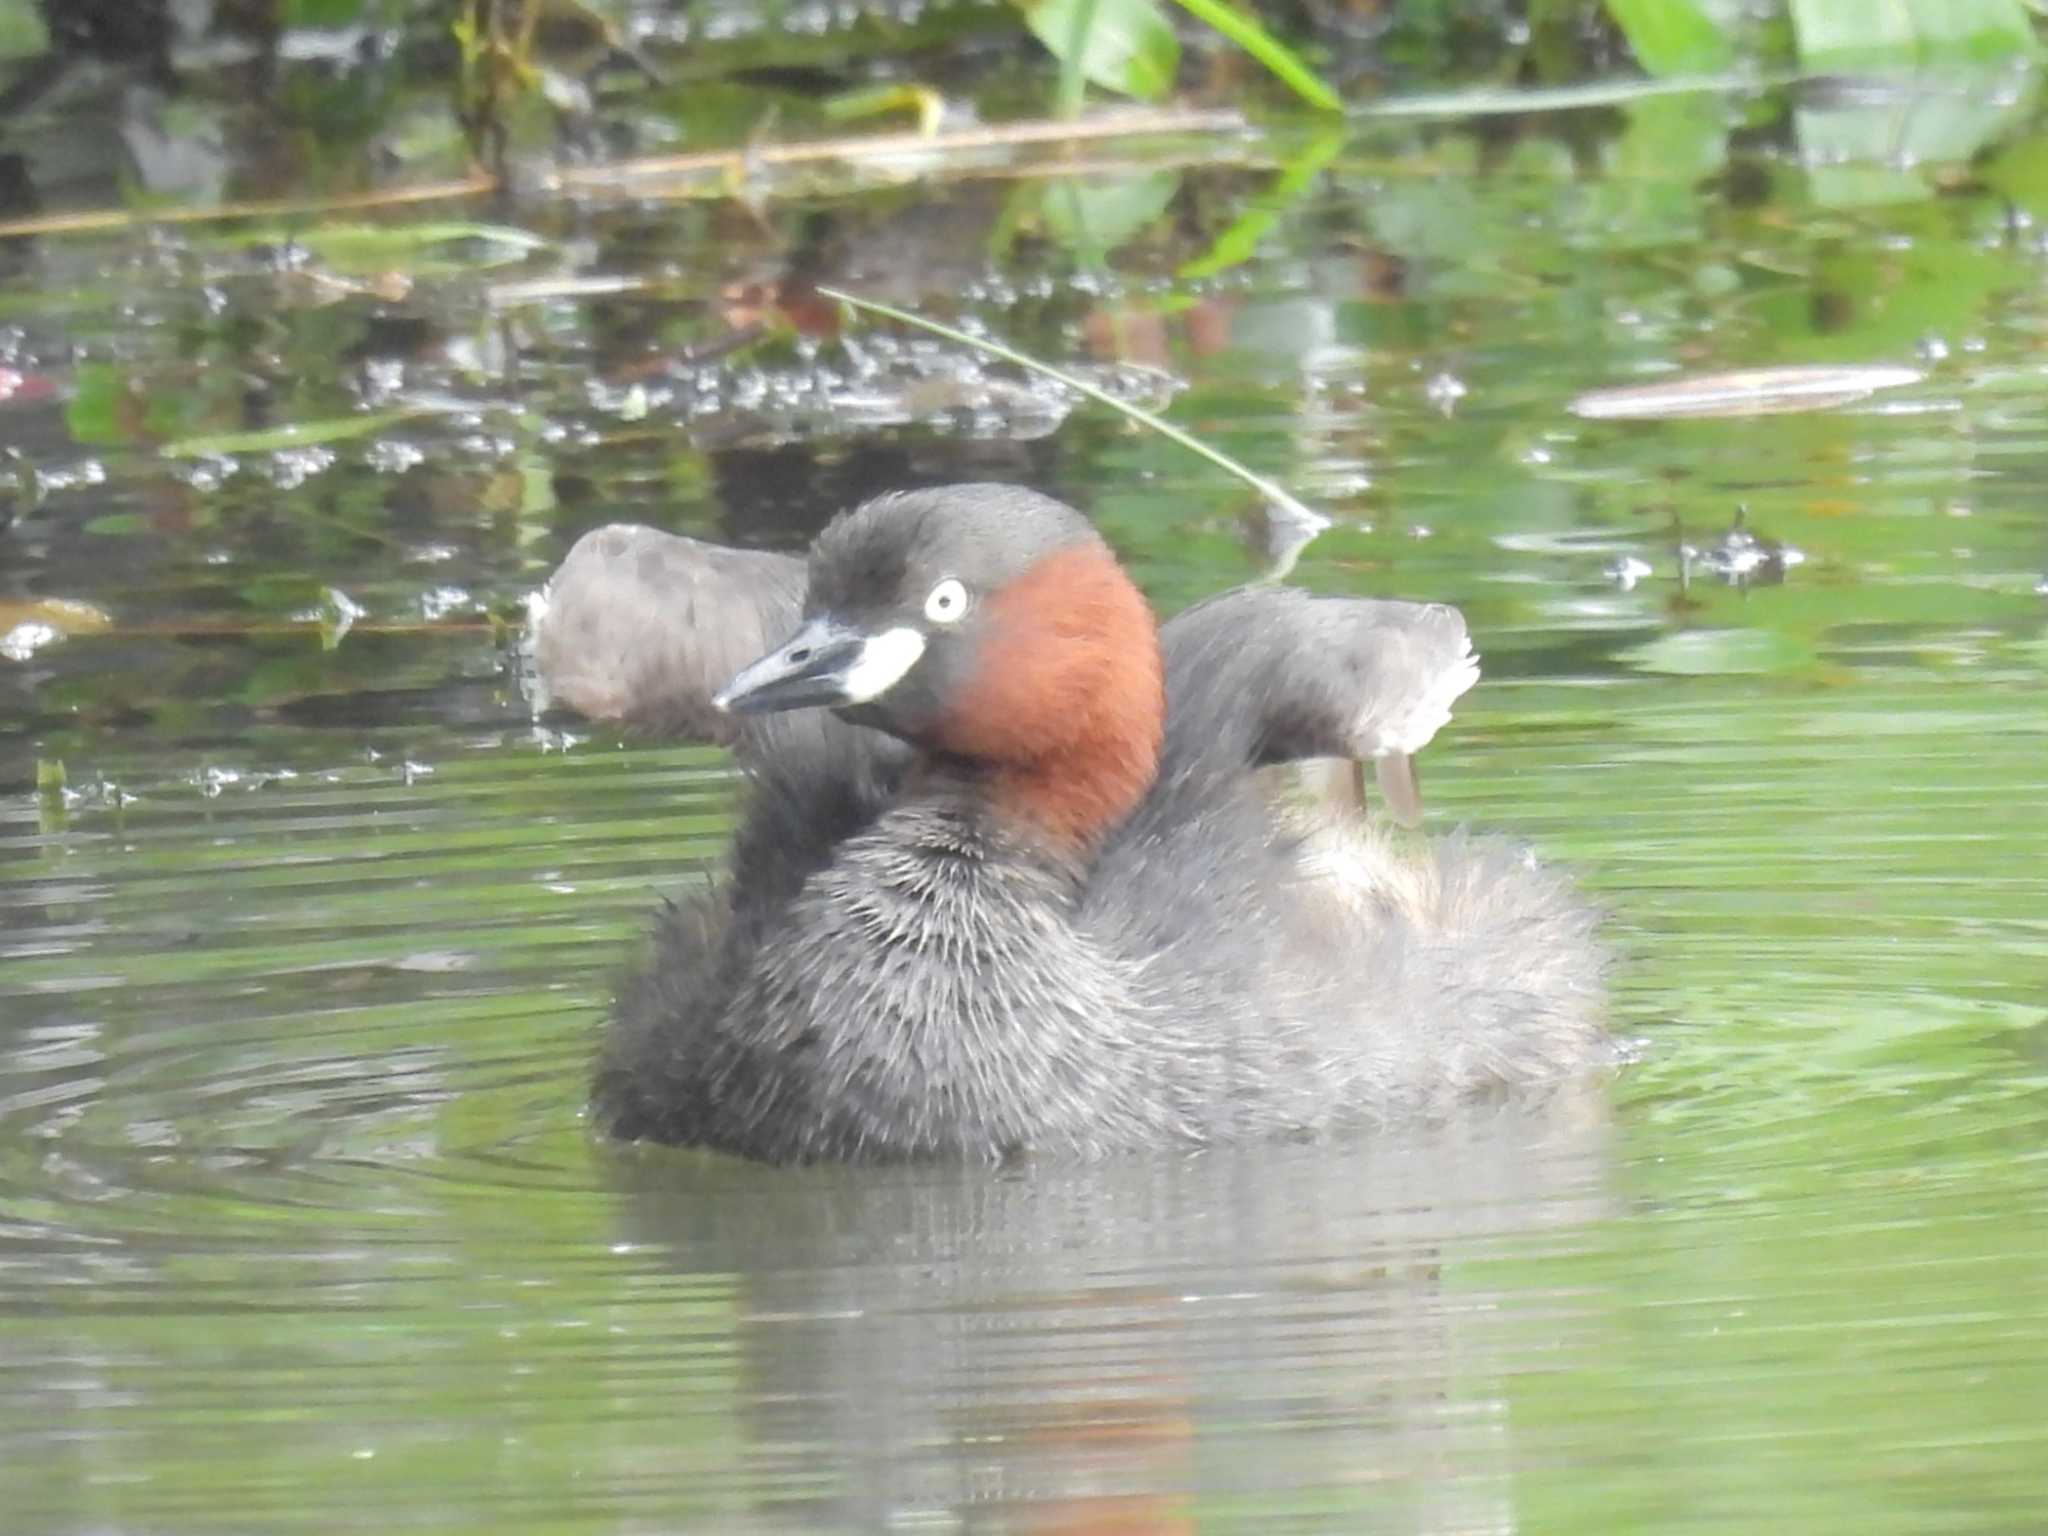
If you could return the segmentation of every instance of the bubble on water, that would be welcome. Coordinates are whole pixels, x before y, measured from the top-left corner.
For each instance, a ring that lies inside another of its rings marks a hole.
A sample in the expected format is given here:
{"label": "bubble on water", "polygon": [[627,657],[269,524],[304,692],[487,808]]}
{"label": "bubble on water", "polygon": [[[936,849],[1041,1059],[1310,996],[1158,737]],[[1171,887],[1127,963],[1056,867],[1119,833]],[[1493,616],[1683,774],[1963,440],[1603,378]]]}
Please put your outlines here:
{"label": "bubble on water", "polygon": [[1744,515],[1739,511],[1733,524],[1713,543],[1700,545],[1680,544],[1679,553],[1683,565],[1716,577],[1730,585],[1771,584],[1783,580],[1786,570],[1806,563],[1806,553],[1792,546],[1754,533],[1745,526]]}
{"label": "bubble on water", "polygon": [[423,617],[429,622],[435,622],[455,612],[476,610],[481,606],[466,589],[452,585],[433,588],[421,594],[419,604]]}
{"label": "bubble on water", "polygon": [[395,475],[404,473],[426,460],[425,450],[412,442],[396,439],[377,439],[370,444],[365,453],[365,463],[371,468],[380,472]]}
{"label": "bubble on water", "polygon": [[104,464],[94,459],[86,459],[70,465],[40,467],[36,473],[40,494],[58,491],[105,485],[108,477]]}
{"label": "bubble on water", "polygon": [[399,392],[405,386],[406,364],[403,358],[381,357],[367,359],[362,366],[364,392],[373,402],[380,402]]}
{"label": "bubble on water", "polygon": [[1458,404],[1469,392],[1468,387],[1460,378],[1448,372],[1439,372],[1429,378],[1425,385],[1425,397],[1440,413],[1447,417],[1453,414]]}
{"label": "bubble on water", "polygon": [[320,445],[282,449],[271,454],[267,472],[273,485],[280,490],[292,490],[332,467],[337,461],[334,450]]}
{"label": "bubble on water", "polygon": [[211,493],[240,470],[239,460],[227,455],[205,454],[183,462],[173,472],[189,487],[202,493]]}
{"label": "bubble on water", "polygon": [[1642,580],[1653,574],[1653,568],[1649,562],[1633,554],[1628,554],[1616,558],[1604,568],[1603,575],[1623,591],[1631,591]]}

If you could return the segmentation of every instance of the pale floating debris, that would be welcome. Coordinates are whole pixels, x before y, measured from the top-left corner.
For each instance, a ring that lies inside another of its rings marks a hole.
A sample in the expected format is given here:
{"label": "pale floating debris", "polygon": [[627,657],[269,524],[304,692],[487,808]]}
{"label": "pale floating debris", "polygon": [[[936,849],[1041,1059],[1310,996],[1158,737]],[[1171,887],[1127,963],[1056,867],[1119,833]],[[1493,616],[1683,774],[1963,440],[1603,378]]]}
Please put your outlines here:
{"label": "pale floating debris", "polygon": [[1684,543],[1679,548],[1682,580],[1695,569],[1734,586],[1767,585],[1783,581],[1787,570],[1806,563],[1805,552],[1775,539],[1753,533],[1745,525],[1745,515],[1739,510],[1732,524],[1714,543],[1698,547]]}
{"label": "pale floating debris", "polygon": [[474,953],[458,950],[423,950],[402,956],[389,963],[394,970],[426,974],[447,974],[472,968],[476,960]]}
{"label": "pale floating debris", "polygon": [[1875,392],[1921,382],[1922,371],[1897,365],[1837,366],[1816,365],[1744,370],[1671,379],[1654,384],[1592,391],[1577,396],[1568,407],[1573,414],[1585,419],[1648,419],[1741,416],[1823,410],[1860,401]]}
{"label": "pale floating debris", "polygon": [[1425,399],[1447,418],[1453,414],[1458,404],[1469,392],[1468,386],[1456,376],[1448,372],[1441,372],[1432,376],[1425,384]]}
{"label": "pale floating debris", "polygon": [[48,645],[76,635],[95,633],[108,629],[113,622],[110,615],[91,603],[71,598],[46,598],[24,602],[0,601],[0,657],[17,662],[26,661]]}
{"label": "pale floating debris", "polygon": [[63,787],[60,792],[63,807],[68,810],[90,807],[112,809],[118,811],[138,802],[139,796],[125,790],[117,783],[98,777],[93,784],[79,788]]}
{"label": "pale floating debris", "polygon": [[1634,554],[1620,556],[1605,567],[1603,574],[1623,592],[1632,591],[1639,582],[1654,573],[1650,563]]}
{"label": "pale floating debris", "polygon": [[338,589],[329,588],[324,590],[322,603],[317,607],[301,611],[292,616],[295,622],[314,623],[320,625],[323,650],[332,650],[341,642],[357,620],[365,616],[367,610]]}
{"label": "pale floating debris", "polygon": [[44,622],[31,620],[18,623],[0,636],[0,657],[17,662],[25,662],[46,646],[62,638],[62,633],[54,626]]}
{"label": "pale floating debris", "polygon": [[[564,729],[557,729],[536,725],[532,729],[532,738],[542,755],[550,753],[567,754],[590,739],[589,734],[579,735]],[[544,696],[537,694],[534,699],[534,712],[537,717],[547,709],[548,703]]]}

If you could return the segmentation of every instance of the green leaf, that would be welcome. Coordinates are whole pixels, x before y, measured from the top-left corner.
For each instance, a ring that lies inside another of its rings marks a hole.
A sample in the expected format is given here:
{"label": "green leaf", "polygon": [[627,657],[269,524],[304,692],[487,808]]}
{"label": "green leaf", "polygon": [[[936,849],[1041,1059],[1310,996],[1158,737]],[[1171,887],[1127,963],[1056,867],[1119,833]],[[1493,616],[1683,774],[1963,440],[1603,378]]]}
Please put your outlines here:
{"label": "green leaf", "polygon": [[1050,238],[1092,262],[1099,262],[1158,218],[1172,201],[1182,179],[1177,172],[1163,171],[1116,178],[1071,178],[1047,187],[1043,207],[1044,228]]}
{"label": "green leaf", "polygon": [[2032,115],[2039,74],[1987,66],[1970,67],[1951,63],[1943,70],[1954,77],[1944,90],[1899,90],[1860,102],[1852,91],[1839,100],[1817,91],[1795,109],[1794,122],[1812,198],[1825,206],[1838,207],[1917,201],[1929,195],[1925,166],[1965,163]]}
{"label": "green leaf", "polygon": [[350,439],[370,434],[422,413],[417,409],[393,409],[258,430],[234,431],[191,436],[165,444],[160,451],[166,458],[182,458],[267,452]]}
{"label": "green leaf", "polygon": [[1736,58],[1733,43],[1712,17],[1694,0],[1606,0],[1609,16],[1624,34],[1639,64],[1653,77],[1711,73],[1728,68]]}
{"label": "green leaf", "polygon": [[47,29],[32,0],[0,0],[0,59],[11,60],[38,56],[49,51],[50,43]]}
{"label": "green leaf", "polygon": [[284,0],[279,20],[280,30],[306,28],[334,29],[358,24],[364,20],[365,0]]}
{"label": "green leaf", "polygon": [[1028,27],[1062,64],[1077,69],[1090,82],[1140,100],[1159,100],[1171,87],[1179,62],[1178,40],[1154,0],[1019,0]]}
{"label": "green leaf", "polygon": [[290,243],[306,250],[337,271],[359,272],[394,270],[413,272],[477,270],[510,264],[547,245],[546,239],[516,227],[457,221],[389,225],[341,223],[295,227],[273,225],[244,227],[223,237],[221,243],[234,247]]}
{"label": "green leaf", "polygon": [[1801,67],[1810,70],[1905,67],[1928,63],[1984,62],[2033,53],[2038,46],[2022,0],[1789,0]]}
{"label": "green leaf", "polygon": [[73,394],[65,408],[66,424],[73,441],[80,445],[110,445],[128,443],[134,439],[133,420],[139,414],[130,403],[130,375],[126,369],[110,363],[92,362],[80,364],[75,373]]}
{"label": "green leaf", "polygon": [[[1267,31],[1255,16],[1220,0],[1177,0],[1183,9],[1224,36],[1289,86],[1300,98],[1321,109],[1334,111],[1342,109],[1342,99],[1299,56]],[[1684,4],[1686,0],[1674,0],[1674,4]]]}

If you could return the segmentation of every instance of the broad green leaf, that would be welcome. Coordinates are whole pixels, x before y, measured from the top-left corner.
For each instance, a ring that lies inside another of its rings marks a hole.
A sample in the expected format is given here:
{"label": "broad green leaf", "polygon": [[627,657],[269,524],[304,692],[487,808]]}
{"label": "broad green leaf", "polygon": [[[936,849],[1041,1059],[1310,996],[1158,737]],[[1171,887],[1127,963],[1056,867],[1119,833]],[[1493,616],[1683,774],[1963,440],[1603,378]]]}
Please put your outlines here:
{"label": "broad green leaf", "polygon": [[48,31],[33,0],[0,0],[0,59],[17,59],[34,57],[47,52],[50,45]]}
{"label": "broad green leaf", "polygon": [[1099,262],[1157,219],[1169,205],[1181,182],[1178,172],[1164,171],[1115,178],[1071,178],[1047,187],[1043,207],[1044,227],[1050,238],[1089,260]]}
{"label": "broad green leaf", "polygon": [[1658,76],[1710,73],[1725,69],[1735,60],[1735,50],[1730,38],[1695,0],[1607,0],[1607,12],[1626,38],[1636,58],[1646,72]]}
{"label": "broad green leaf", "polygon": [[2035,51],[2036,39],[2023,0],[1907,0],[1923,50],[1931,58],[1964,57],[1983,60],[2002,58]]}
{"label": "broad green leaf", "polygon": [[81,445],[108,445],[132,442],[139,412],[131,402],[129,371],[112,363],[93,362],[81,364],[75,372],[73,395],[65,407],[66,424],[73,441]]}
{"label": "broad green leaf", "polygon": [[1171,88],[1179,60],[1179,44],[1164,14],[1152,0],[1019,0],[1028,27],[1063,65],[1072,65],[1093,84],[1142,100],[1159,100]]}
{"label": "broad green leaf", "polygon": [[1793,116],[1813,200],[1834,208],[1920,200],[1927,194],[1926,166],[1965,163],[2031,115],[2039,84],[2036,73],[1950,64],[1937,80],[1896,82],[1896,88],[1844,92],[1839,99],[1824,91],[1810,91]]}
{"label": "broad green leaf", "polygon": [[1996,60],[2035,52],[2037,44],[2023,0],[1789,0],[1800,62],[1804,69],[1911,67],[1917,64]]}

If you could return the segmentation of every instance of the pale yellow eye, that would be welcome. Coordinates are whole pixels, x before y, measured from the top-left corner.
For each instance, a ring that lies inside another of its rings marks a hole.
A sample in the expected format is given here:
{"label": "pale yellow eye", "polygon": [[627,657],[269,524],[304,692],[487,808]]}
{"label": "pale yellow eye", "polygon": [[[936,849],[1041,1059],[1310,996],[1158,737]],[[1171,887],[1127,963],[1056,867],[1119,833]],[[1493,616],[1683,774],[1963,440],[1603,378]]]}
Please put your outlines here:
{"label": "pale yellow eye", "polygon": [[938,583],[929,594],[924,605],[924,613],[928,620],[936,624],[949,625],[958,621],[966,613],[968,606],[968,593],[963,583],[956,578],[946,578]]}

